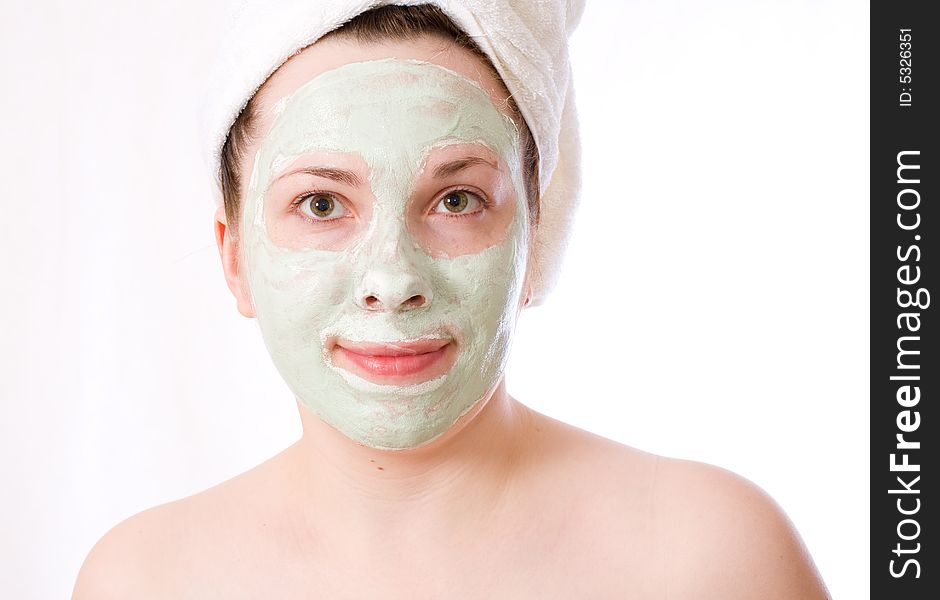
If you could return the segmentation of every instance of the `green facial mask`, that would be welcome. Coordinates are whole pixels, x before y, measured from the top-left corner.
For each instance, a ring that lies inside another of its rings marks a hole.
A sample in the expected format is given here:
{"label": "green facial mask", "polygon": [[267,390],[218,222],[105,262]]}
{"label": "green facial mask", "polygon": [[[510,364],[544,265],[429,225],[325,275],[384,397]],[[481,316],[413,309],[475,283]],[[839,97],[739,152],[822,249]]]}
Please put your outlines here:
{"label": "green facial mask", "polygon": [[[402,449],[420,446],[440,435],[494,390],[505,368],[524,282],[527,253],[527,214],[516,128],[478,84],[444,67],[420,61],[389,59],[352,63],[316,76],[279,104],[273,126],[259,147],[244,204],[242,250],[252,302],[267,347],[280,373],[303,405],[352,440],[377,449]],[[479,143],[494,151],[508,168],[515,195],[514,216],[503,241],[475,253],[452,256],[429,255],[411,235],[406,223],[407,203],[427,152],[445,145]],[[313,152],[353,153],[369,165],[369,184],[375,200],[365,233],[341,250],[289,249],[272,242],[265,223],[264,200],[273,180],[301,155]],[[379,385],[334,365],[325,343],[332,335],[359,342],[388,343],[434,338],[453,338],[458,352],[452,367],[441,376],[410,385]],[[381,285],[384,294],[406,297],[416,281],[428,291],[429,302],[416,310],[366,310],[357,299],[367,285]]]}

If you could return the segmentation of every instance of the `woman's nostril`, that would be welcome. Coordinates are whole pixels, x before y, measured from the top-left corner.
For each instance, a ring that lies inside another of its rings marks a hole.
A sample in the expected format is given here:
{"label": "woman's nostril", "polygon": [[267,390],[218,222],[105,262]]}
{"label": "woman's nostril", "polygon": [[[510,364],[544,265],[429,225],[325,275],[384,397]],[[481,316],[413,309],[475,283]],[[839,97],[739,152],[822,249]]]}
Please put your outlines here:
{"label": "woman's nostril", "polygon": [[[419,308],[424,306],[428,303],[426,295],[416,294],[399,303],[390,305],[396,307],[400,310]],[[378,310],[386,308],[385,304],[375,295],[367,295],[362,301],[364,306],[369,309]]]}
{"label": "woman's nostril", "polygon": [[414,295],[404,302],[404,306],[415,308],[423,306],[426,302],[426,298],[422,295]]}

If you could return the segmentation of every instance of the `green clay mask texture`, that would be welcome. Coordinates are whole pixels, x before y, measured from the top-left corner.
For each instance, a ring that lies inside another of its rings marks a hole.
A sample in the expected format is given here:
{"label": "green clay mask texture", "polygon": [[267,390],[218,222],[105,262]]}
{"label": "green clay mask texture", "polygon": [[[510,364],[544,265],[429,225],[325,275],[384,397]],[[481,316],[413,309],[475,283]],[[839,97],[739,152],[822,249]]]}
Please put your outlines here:
{"label": "green clay mask texture", "polygon": [[[388,59],[351,63],[316,76],[278,104],[271,131],[260,143],[245,199],[241,248],[253,306],[267,347],[279,372],[302,404],[327,423],[358,443],[378,449],[403,449],[421,446],[447,431],[464,414],[492,394],[505,368],[524,282],[527,253],[527,215],[516,126],[498,110],[487,93],[474,82],[444,67],[421,61]],[[456,144],[479,144],[491,150],[508,170],[514,196],[512,221],[498,242],[471,253],[428,252],[408,229],[409,202],[429,151]],[[368,185],[374,198],[366,224],[350,243],[329,250],[310,243],[299,247],[274,243],[265,222],[265,197],[273,181],[298,159],[310,153],[341,153],[359,156],[368,166]],[[378,384],[335,365],[327,341],[338,337],[355,342],[389,344],[431,339],[452,339],[457,352],[451,368],[439,376],[405,385]],[[372,311],[361,298],[378,293],[388,308]],[[427,302],[411,310],[398,302],[420,293]]]}

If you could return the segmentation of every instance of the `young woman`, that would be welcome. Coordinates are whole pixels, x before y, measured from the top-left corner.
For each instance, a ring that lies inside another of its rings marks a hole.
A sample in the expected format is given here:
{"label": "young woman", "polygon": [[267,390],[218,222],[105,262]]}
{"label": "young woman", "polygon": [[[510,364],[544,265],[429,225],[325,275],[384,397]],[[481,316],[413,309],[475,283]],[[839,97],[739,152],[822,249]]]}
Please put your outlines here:
{"label": "young woman", "polygon": [[779,507],[750,482],[713,466],[650,455],[540,415],[506,393],[503,376],[517,315],[539,292],[544,180],[534,130],[488,56],[435,5],[381,7],[363,12],[282,63],[241,111],[220,151],[224,207],[217,212],[216,234],[226,278],[242,315],[257,318],[275,364],[297,397],[303,438],[269,461],[205,492],[143,512],[114,527],[92,550],[80,573],[73,598],[721,598],[826,598],[826,591],[797,534]]}

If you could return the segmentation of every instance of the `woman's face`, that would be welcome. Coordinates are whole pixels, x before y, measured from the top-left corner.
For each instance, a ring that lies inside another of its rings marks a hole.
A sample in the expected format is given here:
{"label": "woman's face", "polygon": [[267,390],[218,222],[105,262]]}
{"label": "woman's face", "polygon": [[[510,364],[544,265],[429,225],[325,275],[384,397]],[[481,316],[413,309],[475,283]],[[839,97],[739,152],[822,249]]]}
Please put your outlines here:
{"label": "woman's face", "polygon": [[240,221],[239,270],[243,286],[275,364],[302,404],[351,439],[374,448],[401,449],[420,446],[448,430],[459,418],[488,398],[502,376],[524,291],[528,246],[528,224],[517,130],[504,107],[502,85],[479,58],[449,42],[431,39],[366,46],[343,40],[323,40],[291,59],[267,83],[260,96],[260,137],[250,146],[242,173],[248,173]]}

